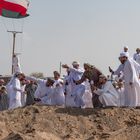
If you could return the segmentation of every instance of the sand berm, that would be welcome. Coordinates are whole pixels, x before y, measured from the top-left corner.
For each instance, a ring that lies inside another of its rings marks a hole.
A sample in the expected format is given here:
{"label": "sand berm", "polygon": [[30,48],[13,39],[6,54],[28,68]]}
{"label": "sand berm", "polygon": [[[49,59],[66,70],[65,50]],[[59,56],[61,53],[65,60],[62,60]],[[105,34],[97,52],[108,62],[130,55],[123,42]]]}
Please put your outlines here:
{"label": "sand berm", "polygon": [[0,140],[140,140],[140,109],[126,108],[117,108],[111,107],[113,108],[99,109],[88,109],[68,108],[56,107],[48,106],[35,105],[8,111],[4,111],[0,113]]}

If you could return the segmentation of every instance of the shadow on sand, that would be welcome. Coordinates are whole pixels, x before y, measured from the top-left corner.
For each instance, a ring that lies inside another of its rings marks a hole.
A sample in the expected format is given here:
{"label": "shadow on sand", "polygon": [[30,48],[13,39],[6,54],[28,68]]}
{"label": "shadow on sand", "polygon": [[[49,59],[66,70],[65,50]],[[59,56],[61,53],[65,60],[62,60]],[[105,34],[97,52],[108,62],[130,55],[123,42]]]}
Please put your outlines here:
{"label": "shadow on sand", "polygon": [[102,110],[110,109],[113,109],[117,107],[113,107],[99,108],[88,108],[84,109],[78,108],[66,107],[68,108],[59,108],[55,110],[56,113],[69,114],[67,115],[78,116],[88,116],[94,114],[96,114],[97,115],[98,113],[99,115]]}

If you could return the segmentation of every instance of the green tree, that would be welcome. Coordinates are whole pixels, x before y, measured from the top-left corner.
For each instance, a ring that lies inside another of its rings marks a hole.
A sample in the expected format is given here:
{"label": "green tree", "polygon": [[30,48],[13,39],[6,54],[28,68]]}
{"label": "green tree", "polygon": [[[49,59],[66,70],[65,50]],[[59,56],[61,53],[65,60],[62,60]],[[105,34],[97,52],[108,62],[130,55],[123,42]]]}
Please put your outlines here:
{"label": "green tree", "polygon": [[44,78],[44,74],[41,72],[34,72],[29,75],[37,78]]}

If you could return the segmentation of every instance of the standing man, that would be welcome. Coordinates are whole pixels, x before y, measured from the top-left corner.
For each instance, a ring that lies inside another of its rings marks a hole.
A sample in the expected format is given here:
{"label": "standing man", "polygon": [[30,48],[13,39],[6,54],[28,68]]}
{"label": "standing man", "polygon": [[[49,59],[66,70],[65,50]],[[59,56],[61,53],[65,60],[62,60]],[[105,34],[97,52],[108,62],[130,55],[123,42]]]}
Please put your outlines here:
{"label": "standing man", "polygon": [[129,50],[128,46],[124,46],[124,48],[123,52],[127,54],[128,58],[130,55],[129,54]]}
{"label": "standing man", "polygon": [[123,53],[120,54],[120,60],[121,64],[125,65],[124,66],[123,70],[124,82],[124,88],[125,102],[125,106],[135,107],[140,105],[140,89],[139,74],[138,68],[136,68],[136,63],[132,60],[134,59],[128,59],[128,54],[123,52]]}
{"label": "standing man", "polygon": [[124,52],[128,52],[129,49],[128,46],[124,46]]}
{"label": "standing man", "polygon": [[129,51],[127,50],[129,50],[128,46],[124,46],[124,52],[128,54],[129,57]]}
{"label": "standing man", "polygon": [[13,74],[17,72],[21,72],[19,73],[23,72],[21,70],[20,61],[18,55],[19,54],[14,54],[13,57],[13,63],[12,61],[13,69]]}
{"label": "standing man", "polygon": [[[112,70],[112,69],[109,65],[109,72],[113,73],[111,74],[113,75],[117,75],[118,77],[119,78],[123,76],[123,74],[124,64],[120,64],[116,71]],[[127,57],[129,57],[127,53],[126,52]],[[120,56],[119,59],[120,61]]]}
{"label": "standing man", "polygon": [[22,95],[24,91],[22,91],[20,80],[21,82],[25,77],[26,76],[22,73],[15,73],[13,78],[12,79],[11,84],[10,82],[11,85],[9,99],[9,109],[14,109],[22,106],[21,99],[21,93]]}
{"label": "standing man", "polygon": [[76,85],[75,81],[76,81],[80,80],[84,72],[84,71],[81,67],[80,69],[80,64],[78,62],[74,61],[72,64],[73,67],[72,68],[67,65],[68,64],[62,65],[62,67],[67,69],[69,72],[69,82],[70,80],[69,84],[71,84],[71,95],[74,99],[76,107],[81,107],[82,109],[85,105],[82,97],[83,97],[84,92],[85,94],[85,88],[84,81],[82,82],[78,85]]}
{"label": "standing man", "polygon": [[137,47],[136,52],[133,57],[134,60],[139,64],[140,64],[140,49],[138,48]]}
{"label": "standing man", "polygon": [[[120,77],[122,76],[122,72],[124,68],[124,64],[121,64],[116,71],[113,71],[111,67],[109,65],[109,71],[114,75],[118,75],[116,76]],[[123,53],[124,53],[128,56],[126,57],[129,57],[128,46],[124,46],[122,54]],[[119,59],[120,61],[120,56]]]}

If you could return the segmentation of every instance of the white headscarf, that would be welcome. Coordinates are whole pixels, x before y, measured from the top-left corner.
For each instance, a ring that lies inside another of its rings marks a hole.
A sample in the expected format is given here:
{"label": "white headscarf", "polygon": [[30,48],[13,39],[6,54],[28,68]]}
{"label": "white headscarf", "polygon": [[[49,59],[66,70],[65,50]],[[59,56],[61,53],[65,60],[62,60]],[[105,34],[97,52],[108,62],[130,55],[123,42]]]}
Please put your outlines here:
{"label": "white headscarf", "polygon": [[120,52],[120,57],[127,57],[128,58],[129,57],[129,53],[127,52],[122,52],[121,54]]}

